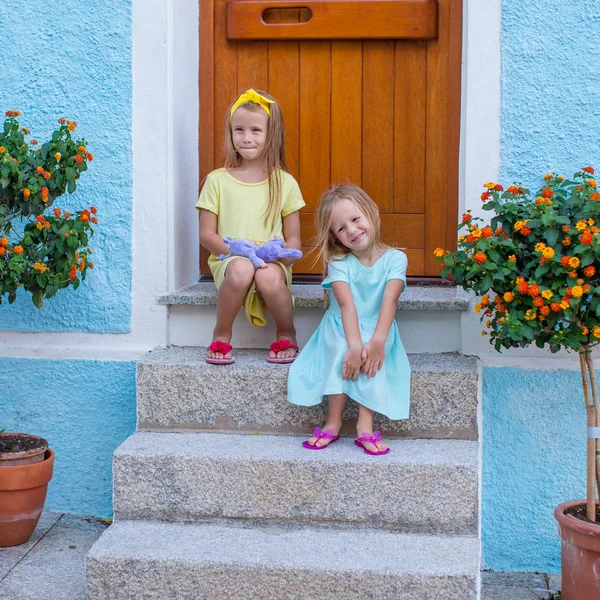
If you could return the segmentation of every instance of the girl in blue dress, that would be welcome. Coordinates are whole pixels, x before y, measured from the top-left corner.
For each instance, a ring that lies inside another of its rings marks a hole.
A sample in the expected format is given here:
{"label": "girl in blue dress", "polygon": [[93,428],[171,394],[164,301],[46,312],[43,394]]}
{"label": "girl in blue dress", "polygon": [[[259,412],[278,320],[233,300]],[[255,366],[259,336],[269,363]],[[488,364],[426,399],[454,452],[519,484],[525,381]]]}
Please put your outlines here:
{"label": "girl in blue dress", "polygon": [[316,427],[311,438],[302,444],[309,450],[321,450],[338,439],[344,406],[349,396],[360,405],[355,444],[371,455],[387,454],[390,448],[382,442],[380,432],[372,430],[372,418],[375,411],[395,420],[409,417],[410,367],[395,320],[398,299],[406,283],[407,256],[402,252],[386,246],[381,241],[379,212],[373,200],[359,187],[349,184],[336,186],[322,197],[317,217],[318,245],[326,276],[321,285],[330,292],[330,305],[318,327],[290,369],[288,384],[288,400],[295,405],[310,406],[319,404],[326,394],[329,402],[328,417],[323,429]]}

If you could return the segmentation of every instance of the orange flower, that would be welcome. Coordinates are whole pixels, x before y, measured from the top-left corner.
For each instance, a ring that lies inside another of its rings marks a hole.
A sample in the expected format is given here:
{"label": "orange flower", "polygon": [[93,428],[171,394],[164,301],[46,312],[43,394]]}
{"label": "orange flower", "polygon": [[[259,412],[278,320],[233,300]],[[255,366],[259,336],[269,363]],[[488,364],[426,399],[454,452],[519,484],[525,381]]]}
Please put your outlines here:
{"label": "orange flower", "polygon": [[523,227],[520,231],[520,233],[524,236],[528,236],[530,233],[531,235],[531,229],[528,227]]}
{"label": "orange flower", "polygon": [[588,335],[589,331],[589,328],[585,326],[582,326],[580,330],[581,334],[584,335]]}
{"label": "orange flower", "polygon": [[74,159],[77,164],[81,164],[83,161],[83,156],[79,154],[77,154]]}
{"label": "orange flower", "polygon": [[536,197],[535,202],[536,206],[537,205],[545,204],[546,202],[546,201],[543,197],[539,196],[540,197]]}
{"label": "orange flower", "polygon": [[25,188],[23,192],[24,197],[28,198],[31,194],[31,191],[27,188]]}
{"label": "orange flower", "polygon": [[42,215],[38,215],[37,217],[36,215],[36,221],[39,223],[44,223],[45,219],[46,218]]}
{"label": "orange flower", "polygon": [[80,271],[84,271],[83,270],[85,266],[83,261],[79,263],[78,267]]}
{"label": "orange flower", "polygon": [[44,223],[44,227],[47,229],[50,229],[51,227],[51,223],[47,221]]}
{"label": "orange flower", "polygon": [[13,250],[14,254],[19,255],[23,253],[23,247],[19,245],[15,246],[14,246]]}
{"label": "orange flower", "polygon": [[581,243],[586,245],[591,243],[593,239],[593,237],[592,233],[588,231],[584,231],[580,236],[579,240],[580,239]]}
{"label": "orange flower", "polygon": [[24,127],[22,127],[21,130],[24,134],[28,135],[30,134],[30,130],[28,128]]}
{"label": "orange flower", "polygon": [[571,238],[569,237],[567,237],[562,241],[562,245],[566,247],[570,246],[571,244]]}
{"label": "orange flower", "polygon": [[435,257],[440,258],[444,256],[445,256],[446,253],[445,250],[440,247],[439,247],[435,249],[433,253]]}
{"label": "orange flower", "polygon": [[512,185],[507,188],[507,192],[513,194],[513,195],[518,194],[518,189],[516,186]]}
{"label": "orange flower", "polygon": [[62,155],[58,152],[54,154],[54,158],[58,161],[60,160],[61,156]]}
{"label": "orange flower", "polygon": [[586,266],[583,272],[586,277],[592,277],[596,272],[596,270],[594,266],[592,265]]}
{"label": "orange flower", "polygon": [[472,215],[468,213],[464,213],[462,217],[462,223],[467,223],[472,219]]}
{"label": "orange flower", "polygon": [[503,191],[503,186],[499,184],[496,184],[493,189],[495,190],[493,191],[499,191],[497,192]]}
{"label": "orange flower", "polygon": [[1,246],[0,247],[0,257],[2,257],[6,256],[7,250],[5,247]]}
{"label": "orange flower", "polygon": [[64,124],[66,123],[66,119],[62,118],[59,118],[58,121],[59,124]]}
{"label": "orange flower", "polygon": [[83,213],[82,213],[80,217],[80,221],[84,222],[88,222],[89,220],[89,214],[85,212]]}
{"label": "orange flower", "polygon": [[539,310],[540,314],[544,316],[547,316],[550,312],[550,307],[546,306],[541,306]]}
{"label": "orange flower", "polygon": [[543,179],[547,181],[548,180],[552,179],[553,177],[554,176],[550,173],[549,173],[545,175],[544,175]]}
{"label": "orange flower", "polygon": [[77,148],[77,149],[79,152],[84,153],[86,152],[86,147],[82,145]]}
{"label": "orange flower", "polygon": [[481,194],[481,200],[484,201],[488,200],[490,197],[490,193],[491,192],[487,191]]}
{"label": "orange flower", "polygon": [[71,215],[70,214],[70,213],[65,211],[64,216],[67,219],[69,219]]}
{"label": "orange flower", "polygon": [[8,243],[8,239],[4,237],[3,237],[1,238],[0,239],[0,246],[3,247],[7,247],[9,242]]}
{"label": "orange flower", "polygon": [[529,285],[527,292],[529,296],[534,297],[539,295],[540,291],[540,289],[538,285],[534,283],[534,284]]}
{"label": "orange flower", "polygon": [[58,208],[54,208],[53,211],[54,216],[56,217],[60,217],[61,215],[61,210]]}
{"label": "orange flower", "polygon": [[550,308],[551,308],[553,312],[560,312],[561,308],[561,306],[559,302],[553,302],[550,304]]}
{"label": "orange flower", "polygon": [[78,124],[74,121],[68,121],[68,129],[72,132],[76,129],[77,125]]}
{"label": "orange flower", "polygon": [[592,179],[591,179],[587,181],[587,182],[590,187],[596,187],[597,185],[597,184],[596,180]]}
{"label": "orange flower", "polygon": [[508,258],[510,262],[516,262],[516,255],[510,255]]}
{"label": "orange flower", "polygon": [[582,171],[593,175],[594,173],[595,172],[593,167],[592,166],[589,166],[582,168]]}
{"label": "orange flower", "polygon": [[555,253],[554,249],[550,247],[547,247],[543,249],[542,253],[544,258],[548,260],[552,258],[553,257]]}
{"label": "orange flower", "polygon": [[572,270],[574,271],[569,272],[569,277],[573,279],[577,279],[578,275],[577,271],[576,270]]}
{"label": "orange flower", "polygon": [[504,301],[508,303],[514,300],[514,293],[510,291],[508,291],[504,293],[503,297]]}
{"label": "orange flower", "polygon": [[51,178],[51,173],[47,171],[45,171],[43,176],[44,176],[45,179],[48,180]]}
{"label": "orange flower", "polygon": [[576,298],[581,297],[583,294],[583,288],[577,285],[571,288],[571,295]]}
{"label": "orange flower", "polygon": [[70,280],[74,280],[76,278],[77,274],[77,268],[74,264],[71,268],[70,272],[69,277]]}
{"label": "orange flower", "polygon": [[94,268],[94,264],[91,262],[89,262],[88,265],[90,269],[93,269]]}
{"label": "orange flower", "polygon": [[590,200],[591,200],[595,201],[600,200],[600,193],[596,192],[595,192],[590,195]]}
{"label": "orange flower", "polygon": [[576,268],[580,266],[580,259],[577,257],[570,257],[569,260],[569,266],[572,268]]}
{"label": "orange flower", "polygon": [[94,155],[91,153],[87,153],[86,156],[87,160],[91,162],[94,158]]}
{"label": "orange flower", "polygon": [[4,146],[0,146],[0,153],[4,153],[6,149],[5,148]]}
{"label": "orange flower", "polygon": [[518,284],[517,288],[520,294],[525,294],[527,293],[529,288],[528,284],[524,281]]}
{"label": "orange flower", "polygon": [[547,188],[544,188],[542,192],[542,196],[545,198],[553,198],[554,194],[555,193],[551,190]]}
{"label": "orange flower", "polygon": [[46,187],[42,187],[41,189],[41,193],[42,201],[45,202],[48,200],[49,193],[49,189]]}
{"label": "orange flower", "polygon": [[544,302],[544,299],[540,296],[538,296],[534,298],[533,302],[534,306],[539,307],[543,306]]}
{"label": "orange flower", "polygon": [[482,264],[487,261],[487,256],[482,252],[480,251],[476,253],[474,259],[478,264]]}
{"label": "orange flower", "polygon": [[97,208],[95,206],[91,206],[90,208],[90,212],[93,214],[97,214]]}
{"label": "orange flower", "polygon": [[44,168],[40,166],[37,166],[36,171],[38,174],[42,174],[44,172]]}
{"label": "orange flower", "polygon": [[579,278],[581,279],[577,279],[577,284],[579,285],[583,285],[585,281],[584,280],[584,279]]}
{"label": "orange flower", "polygon": [[488,225],[481,230],[481,236],[484,238],[488,238],[492,236],[493,234],[493,230]]}
{"label": "orange flower", "polygon": [[92,217],[91,220],[92,223],[96,224],[98,223],[98,219],[96,217]]}
{"label": "orange flower", "polygon": [[566,233],[568,233],[570,229],[571,228],[567,225],[563,225],[562,227],[562,231]]}
{"label": "orange flower", "polygon": [[504,305],[504,304],[501,303],[496,306],[496,308],[497,312],[501,313],[505,313],[509,311],[508,310]]}
{"label": "orange flower", "polygon": [[592,335],[597,338],[600,338],[600,326],[597,326],[593,328]]}
{"label": "orange flower", "polygon": [[32,139],[30,142],[31,145],[37,145],[38,143],[39,142],[35,139]]}

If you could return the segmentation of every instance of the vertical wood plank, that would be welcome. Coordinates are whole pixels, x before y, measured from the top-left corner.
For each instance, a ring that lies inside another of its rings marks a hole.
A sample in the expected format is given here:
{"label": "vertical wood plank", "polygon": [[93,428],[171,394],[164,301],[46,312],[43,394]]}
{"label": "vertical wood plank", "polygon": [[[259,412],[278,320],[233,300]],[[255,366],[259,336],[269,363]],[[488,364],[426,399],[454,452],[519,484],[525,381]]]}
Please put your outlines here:
{"label": "vertical wood plank", "polygon": [[362,176],[363,188],[379,205],[381,212],[393,212],[393,186],[394,172],[393,168],[394,134],[394,41],[364,41],[363,46],[363,123]]}
{"label": "vertical wood plank", "polygon": [[425,213],[425,119],[426,97],[426,44],[422,42],[410,42],[399,40],[395,42],[395,99],[394,132],[394,213]]}
{"label": "vertical wood plank", "polygon": [[213,169],[223,167],[225,160],[225,150],[224,145],[226,130],[228,106],[235,100],[237,93],[237,83],[236,70],[237,66],[236,43],[228,41],[226,37],[226,0],[200,0],[203,5],[214,3],[214,53],[213,58],[214,68],[214,113],[213,117],[214,137],[214,149],[213,164],[204,176]]}
{"label": "vertical wood plank", "polygon": [[426,216],[425,231],[424,276],[438,276],[441,268],[433,255],[433,250],[438,246],[444,246],[446,241],[446,223],[449,218],[454,219],[455,215],[449,215],[447,200],[448,168],[448,90],[449,12],[449,0],[439,0],[439,16],[438,39],[427,41],[427,98],[426,121],[426,149],[425,212]]}
{"label": "vertical wood plank", "polygon": [[449,86],[448,117],[448,199],[447,203],[448,209],[448,217],[446,223],[446,243],[445,248],[456,249],[457,241],[456,221],[458,216],[459,188],[459,165],[461,114],[461,79],[462,57],[462,25],[463,11],[462,2],[450,3],[449,28],[449,53],[448,74]]}
{"label": "vertical wood plank", "polygon": [[[291,174],[298,180],[299,165],[299,42],[268,42],[268,74],[269,86],[267,91],[278,101],[282,110],[286,132],[286,155]],[[301,17],[300,10],[270,10],[268,16],[268,22],[272,23],[283,22],[299,22]]]}
{"label": "vertical wood plank", "polygon": [[266,91],[268,87],[268,59],[267,42],[263,41],[255,41],[251,42],[238,42],[237,47],[237,90],[238,94],[243,92],[250,88]]}
{"label": "vertical wood plank", "polygon": [[321,195],[330,185],[330,42],[300,42],[300,129],[299,181],[309,211],[314,211]]}
{"label": "vertical wood plank", "polygon": [[362,41],[331,41],[331,96],[332,100],[331,115],[331,179],[334,184],[350,182],[362,186]]}

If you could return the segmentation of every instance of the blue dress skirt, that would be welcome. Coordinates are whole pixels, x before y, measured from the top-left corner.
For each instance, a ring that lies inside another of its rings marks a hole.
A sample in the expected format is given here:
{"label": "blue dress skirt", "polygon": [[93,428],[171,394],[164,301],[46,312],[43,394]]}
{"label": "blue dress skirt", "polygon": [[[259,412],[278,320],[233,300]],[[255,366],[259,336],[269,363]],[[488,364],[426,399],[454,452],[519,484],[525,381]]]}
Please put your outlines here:
{"label": "blue dress skirt", "polygon": [[[385,356],[382,368],[370,380],[361,372],[356,381],[342,379],[342,365],[348,346],[343,328],[340,307],[333,293],[330,292],[330,305],[318,327],[291,366],[288,381],[288,401],[296,405],[309,406],[319,404],[325,395],[344,393],[360,404],[394,420],[408,418],[410,401],[410,365],[394,319],[385,342]],[[343,281],[348,283],[357,310],[360,332],[363,345],[371,339],[377,324],[384,291],[388,280],[399,279],[406,283],[407,257],[402,251],[389,249],[370,267],[366,267],[351,253],[339,260],[332,260],[329,265],[328,274],[321,285],[326,289],[330,289],[333,282]]]}

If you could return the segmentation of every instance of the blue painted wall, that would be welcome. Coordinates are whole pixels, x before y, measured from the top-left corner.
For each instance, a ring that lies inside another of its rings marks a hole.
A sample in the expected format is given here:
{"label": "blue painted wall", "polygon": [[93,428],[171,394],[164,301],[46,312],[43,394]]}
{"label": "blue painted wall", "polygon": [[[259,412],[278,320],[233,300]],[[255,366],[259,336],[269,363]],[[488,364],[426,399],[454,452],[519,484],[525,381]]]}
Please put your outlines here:
{"label": "blue painted wall", "polygon": [[596,0],[573,0],[567,3],[544,0],[502,0],[502,46],[501,181],[507,185],[517,180],[537,190],[545,173],[555,170],[569,176],[581,167],[591,164],[600,170],[600,63],[600,45],[597,38],[597,32],[600,25],[600,2]]}
{"label": "blue painted wall", "polygon": [[45,0],[19,0],[0,3],[0,61],[2,65],[2,84],[0,88],[0,108],[2,116],[7,109],[21,110],[20,123],[31,130],[32,136],[39,140],[47,140],[61,116],[78,122],[77,134],[85,138],[95,158],[88,172],[83,173],[76,193],[58,198],[55,206],[72,210],[94,205],[99,209],[97,232],[91,241],[95,267],[79,290],[62,291],[38,312],[29,298],[20,298],[12,307],[7,304],[0,307],[0,329],[16,331],[60,331],[125,332],[130,329],[131,301],[132,128],[131,17],[131,0],[67,0],[49,3]]}
{"label": "blue painted wall", "polygon": [[[579,373],[566,371],[553,372],[505,368],[483,368],[483,445],[482,526],[484,565],[495,570],[517,571],[524,570],[558,572],[560,568],[560,543],[553,515],[554,507],[563,500],[585,497],[585,418]],[[506,186],[516,181],[537,190],[546,171],[556,171],[569,176],[583,166],[591,165],[600,170],[600,49],[596,34],[600,21],[600,1],[574,0],[568,4],[543,0],[502,0],[501,182]]]}
{"label": "blue painted wall", "polygon": [[72,360],[10,359],[0,359],[0,427],[8,431],[21,431],[45,437],[56,454],[54,476],[49,486],[46,509],[107,517],[112,515],[112,456],[117,446],[134,432],[136,423],[135,384],[135,362],[123,362]]}
{"label": "blue painted wall", "polygon": [[579,371],[550,371],[484,367],[483,372],[483,443],[482,510],[483,564],[495,570],[560,572],[560,544],[553,512],[559,502],[586,497],[586,417]]}

